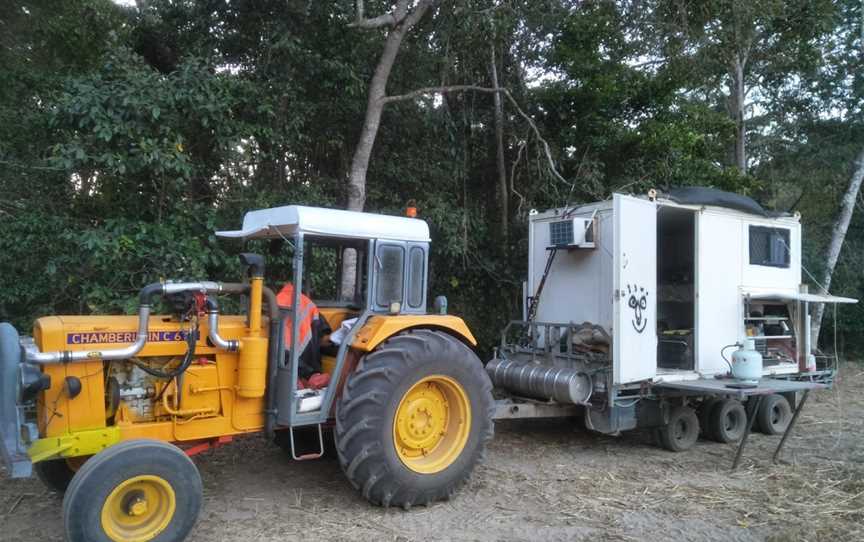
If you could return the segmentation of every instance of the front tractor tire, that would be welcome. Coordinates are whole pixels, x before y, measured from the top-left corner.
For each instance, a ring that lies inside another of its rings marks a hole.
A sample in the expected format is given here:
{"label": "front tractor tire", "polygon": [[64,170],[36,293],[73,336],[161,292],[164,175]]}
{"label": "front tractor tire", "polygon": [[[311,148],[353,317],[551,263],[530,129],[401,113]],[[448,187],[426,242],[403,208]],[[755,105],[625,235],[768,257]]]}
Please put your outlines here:
{"label": "front tractor tire", "polygon": [[202,500],[202,482],[197,468],[182,450],[168,443],[146,439],[125,441],[110,447],[90,458],[75,474],[62,501],[66,542],[180,542],[185,539],[197,520]]}
{"label": "front tractor tire", "polygon": [[477,356],[462,342],[447,333],[428,330],[413,330],[395,336],[362,358],[356,370],[349,378],[337,407],[335,437],[340,464],[350,482],[370,502],[387,507],[398,506],[408,509],[413,505],[448,499],[468,478],[483,456],[486,443],[492,438],[494,406],[491,382]]}
{"label": "front tractor tire", "polygon": [[75,470],[72,469],[65,459],[52,460],[42,461],[34,464],[33,469],[38,479],[50,490],[63,495],[75,474]]}

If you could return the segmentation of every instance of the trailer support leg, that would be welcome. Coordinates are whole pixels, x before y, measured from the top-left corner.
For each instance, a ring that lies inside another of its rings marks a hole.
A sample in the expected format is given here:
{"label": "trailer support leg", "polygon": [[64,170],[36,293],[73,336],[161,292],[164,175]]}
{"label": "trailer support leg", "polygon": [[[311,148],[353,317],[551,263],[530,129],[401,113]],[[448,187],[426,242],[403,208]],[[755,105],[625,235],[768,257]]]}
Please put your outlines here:
{"label": "trailer support leg", "polygon": [[747,408],[746,412],[747,416],[746,428],[738,447],[731,470],[734,471],[738,468],[742,454],[749,436],[762,399],[762,395],[753,395],[747,402]]}
{"label": "trailer support leg", "polygon": [[777,464],[779,462],[779,458],[781,451],[787,440],[809,395],[810,390],[805,390],[801,399],[789,423],[773,456],[773,463]]}

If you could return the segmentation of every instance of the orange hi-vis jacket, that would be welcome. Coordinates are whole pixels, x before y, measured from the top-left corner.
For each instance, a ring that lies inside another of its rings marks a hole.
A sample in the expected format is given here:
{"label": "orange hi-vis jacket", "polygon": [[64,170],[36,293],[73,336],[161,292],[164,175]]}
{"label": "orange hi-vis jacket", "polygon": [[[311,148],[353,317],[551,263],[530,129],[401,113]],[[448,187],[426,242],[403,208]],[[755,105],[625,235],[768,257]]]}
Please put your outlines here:
{"label": "orange hi-vis jacket", "polygon": [[[298,339],[297,343],[298,351],[302,352],[310,342],[312,337],[312,327],[313,321],[319,319],[319,312],[317,306],[305,295],[301,291],[300,302],[298,309],[299,317]],[[287,283],[277,295],[277,303],[282,308],[292,308],[294,297],[294,289],[293,284]],[[286,350],[290,349],[292,333],[293,315],[285,318],[284,342]]]}

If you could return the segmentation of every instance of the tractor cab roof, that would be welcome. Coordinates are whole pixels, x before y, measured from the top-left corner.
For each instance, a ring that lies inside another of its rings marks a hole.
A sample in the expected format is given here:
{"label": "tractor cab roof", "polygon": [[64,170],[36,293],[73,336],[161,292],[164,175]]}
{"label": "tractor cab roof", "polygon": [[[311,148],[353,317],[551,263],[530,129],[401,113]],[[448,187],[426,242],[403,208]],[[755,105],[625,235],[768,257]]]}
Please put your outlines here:
{"label": "tractor cab roof", "polygon": [[279,207],[250,211],[245,214],[241,230],[215,232],[218,237],[248,239],[266,239],[290,237],[298,233],[341,238],[362,239],[385,239],[415,242],[430,242],[428,225],[423,220],[403,217],[323,208],[290,205]]}

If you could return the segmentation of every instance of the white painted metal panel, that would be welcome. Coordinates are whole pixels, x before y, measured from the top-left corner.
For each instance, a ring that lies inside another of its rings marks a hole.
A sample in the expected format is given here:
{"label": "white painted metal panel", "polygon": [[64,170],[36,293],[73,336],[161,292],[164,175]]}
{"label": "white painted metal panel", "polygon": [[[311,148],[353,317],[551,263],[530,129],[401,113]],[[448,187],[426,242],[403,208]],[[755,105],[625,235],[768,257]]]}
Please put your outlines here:
{"label": "white painted metal panel", "polygon": [[[696,370],[704,376],[727,372],[728,366],[721,357],[721,349],[725,346],[737,342],[743,334],[743,308],[740,295],[743,267],[744,248],[741,234],[741,217],[727,212],[712,212],[707,210],[697,214],[697,320],[696,339],[697,347]],[[732,348],[725,355],[731,355]]]}
{"label": "white painted metal panel", "polygon": [[656,232],[657,210],[655,202],[616,194],[613,198],[614,234],[614,298],[613,371],[614,383],[622,384],[655,378],[657,369],[656,300],[657,269],[656,254]]}
{"label": "white painted metal panel", "polygon": [[[611,209],[600,206],[590,206],[577,209],[569,218],[583,217],[588,218],[596,211],[596,248],[559,249],[550,269],[539,304],[535,321],[540,322],[565,323],[571,322],[580,323],[587,321],[602,326],[612,334],[612,277],[613,223]],[[529,240],[529,272],[526,291],[529,296],[535,295],[549,256],[548,247],[550,243],[549,223],[561,220],[560,213],[551,212],[533,216],[530,223]]]}
{"label": "white painted metal panel", "polygon": [[405,217],[322,208],[292,205],[247,212],[244,217],[242,229],[234,231],[217,231],[216,235],[221,237],[249,239],[254,238],[278,238],[300,232],[317,235],[364,239],[385,239],[415,242],[429,242],[430,238],[428,224],[423,220]]}

